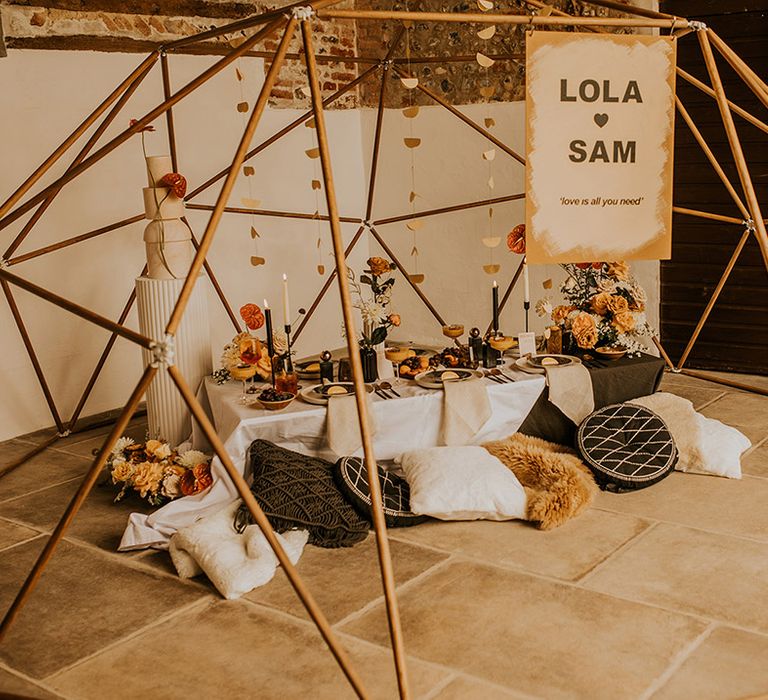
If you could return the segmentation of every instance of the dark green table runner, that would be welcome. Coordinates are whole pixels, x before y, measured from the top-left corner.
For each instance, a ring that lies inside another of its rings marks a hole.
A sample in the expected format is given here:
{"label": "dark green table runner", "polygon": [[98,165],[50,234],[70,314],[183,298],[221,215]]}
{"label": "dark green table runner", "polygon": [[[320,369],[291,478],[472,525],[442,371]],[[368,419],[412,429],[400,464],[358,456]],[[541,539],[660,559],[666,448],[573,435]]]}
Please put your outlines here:
{"label": "dark green table runner", "polygon": [[[611,404],[620,403],[642,396],[654,393],[657,389],[661,380],[665,364],[662,359],[642,353],[639,357],[626,357],[616,360],[603,360],[604,367],[587,367],[592,379],[595,410]],[[577,426],[548,400],[548,388],[541,395],[519,429],[520,433],[541,438],[558,444],[573,445]]]}

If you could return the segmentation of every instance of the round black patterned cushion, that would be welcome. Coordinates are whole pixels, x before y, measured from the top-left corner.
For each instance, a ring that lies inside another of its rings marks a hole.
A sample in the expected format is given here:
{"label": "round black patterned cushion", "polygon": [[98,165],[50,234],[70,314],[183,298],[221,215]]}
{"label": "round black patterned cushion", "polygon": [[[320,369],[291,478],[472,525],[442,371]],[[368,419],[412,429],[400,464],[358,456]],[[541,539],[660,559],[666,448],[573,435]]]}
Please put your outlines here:
{"label": "round black patterned cushion", "polygon": [[[410,511],[410,491],[408,483],[402,478],[384,470],[379,465],[378,470],[384,508],[386,525],[391,528],[412,526],[429,519],[426,515],[417,515]],[[367,467],[360,457],[343,457],[335,463],[334,477],[339,488],[360,515],[370,519],[371,500]]]}
{"label": "round black patterned cushion", "polygon": [[662,419],[647,408],[629,403],[608,405],[588,416],[579,427],[577,435],[577,447],[583,459],[592,471],[596,481],[602,489],[612,491],[634,490],[647,487],[666,477],[674,468],[678,455],[674,441]]}

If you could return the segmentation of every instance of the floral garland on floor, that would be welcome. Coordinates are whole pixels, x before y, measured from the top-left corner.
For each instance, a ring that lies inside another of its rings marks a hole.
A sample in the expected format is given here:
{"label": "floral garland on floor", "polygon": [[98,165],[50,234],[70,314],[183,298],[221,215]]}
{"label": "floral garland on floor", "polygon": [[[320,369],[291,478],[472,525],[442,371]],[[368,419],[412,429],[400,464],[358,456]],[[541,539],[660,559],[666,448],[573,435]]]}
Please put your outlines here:
{"label": "floral garland on floor", "polygon": [[559,289],[566,303],[554,307],[550,297],[546,296],[535,304],[535,310],[540,317],[550,315],[553,322],[566,332],[571,332],[578,348],[589,349],[600,346],[625,348],[631,352],[640,352],[647,348],[640,338],[654,335],[645,315],[646,294],[642,287],[632,275],[628,263],[621,261],[566,264],[560,266],[569,274]]}
{"label": "floral garland on floor", "polygon": [[120,491],[113,501],[118,502],[132,489],[153,506],[159,506],[181,496],[194,495],[211,486],[213,480],[210,470],[210,457],[197,450],[177,451],[166,442],[158,440],[148,440],[144,443],[136,443],[132,438],[122,437],[117,441],[106,462],[106,470],[113,484],[120,485]]}

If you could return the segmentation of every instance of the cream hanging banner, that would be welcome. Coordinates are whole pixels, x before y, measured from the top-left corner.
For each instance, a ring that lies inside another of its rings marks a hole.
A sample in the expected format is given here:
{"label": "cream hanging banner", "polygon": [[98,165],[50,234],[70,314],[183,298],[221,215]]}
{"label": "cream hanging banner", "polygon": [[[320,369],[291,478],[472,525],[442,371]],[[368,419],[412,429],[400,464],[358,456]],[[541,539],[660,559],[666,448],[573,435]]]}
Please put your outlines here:
{"label": "cream hanging banner", "polygon": [[556,32],[532,32],[527,39],[527,100],[526,232],[528,261],[532,263],[601,261],[631,259],[668,259],[671,255],[671,232],[676,42],[674,38],[636,35],[593,35]]}

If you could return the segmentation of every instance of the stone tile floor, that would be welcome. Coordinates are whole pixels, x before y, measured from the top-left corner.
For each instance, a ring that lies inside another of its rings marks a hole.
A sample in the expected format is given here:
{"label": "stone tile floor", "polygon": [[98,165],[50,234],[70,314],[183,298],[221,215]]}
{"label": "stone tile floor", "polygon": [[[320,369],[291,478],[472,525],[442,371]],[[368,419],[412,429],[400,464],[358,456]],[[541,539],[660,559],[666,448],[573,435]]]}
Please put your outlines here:
{"label": "stone tile floor", "polygon": [[[744,479],[737,481],[676,473],[650,489],[633,494],[601,494],[592,509],[556,531],[542,533],[520,522],[430,523],[390,534],[413,697],[452,700],[540,698],[736,699],[768,695],[768,398],[681,375],[666,375],[662,388],[689,398],[703,413],[740,427],[755,443],[743,461]],[[280,571],[272,583],[235,602],[223,601],[205,580],[179,581],[165,552],[115,553],[127,515],[138,503],[112,505],[109,488],[96,487],[0,650],[0,692],[36,698],[216,698],[303,699],[352,697],[351,691]],[[351,550],[307,549],[298,568],[351,656],[373,698],[397,698],[373,538]],[[83,473],[105,429],[67,438],[0,482],[0,609],[6,609]],[[0,444],[0,464],[10,462],[45,436],[38,433]],[[130,429],[141,438],[146,426],[137,420]]]}

